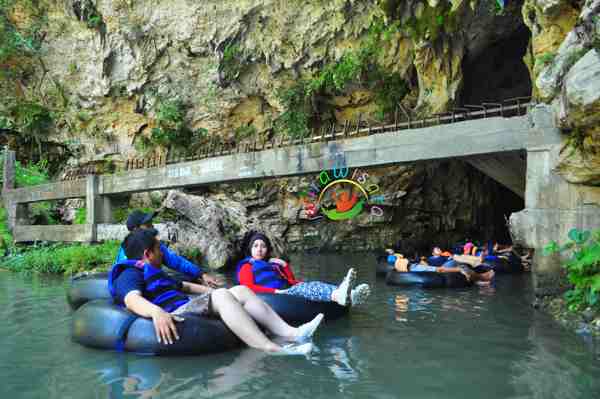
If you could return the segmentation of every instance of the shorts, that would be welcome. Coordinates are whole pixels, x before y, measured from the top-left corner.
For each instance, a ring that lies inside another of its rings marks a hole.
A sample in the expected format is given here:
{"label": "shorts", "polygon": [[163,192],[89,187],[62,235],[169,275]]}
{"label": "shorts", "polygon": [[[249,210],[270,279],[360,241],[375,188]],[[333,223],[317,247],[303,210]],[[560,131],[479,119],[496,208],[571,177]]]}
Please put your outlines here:
{"label": "shorts", "polygon": [[190,313],[197,314],[202,316],[209,317],[217,316],[212,306],[212,297],[210,293],[204,294],[191,296],[189,301],[172,312],[170,314],[177,315],[181,315],[184,313]]}

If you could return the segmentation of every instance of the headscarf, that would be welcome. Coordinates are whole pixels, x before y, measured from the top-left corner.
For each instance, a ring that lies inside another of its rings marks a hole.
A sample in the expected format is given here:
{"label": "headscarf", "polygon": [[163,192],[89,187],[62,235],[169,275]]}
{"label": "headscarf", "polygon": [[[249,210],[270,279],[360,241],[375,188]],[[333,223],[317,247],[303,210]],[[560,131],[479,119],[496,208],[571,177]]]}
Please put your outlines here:
{"label": "headscarf", "polygon": [[254,233],[250,238],[248,242],[247,251],[247,255],[251,257],[251,249],[253,245],[253,243],[257,240],[262,240],[265,244],[267,248],[267,253],[266,251],[265,259],[269,259],[271,254],[272,246],[270,241],[267,236],[261,233]]}

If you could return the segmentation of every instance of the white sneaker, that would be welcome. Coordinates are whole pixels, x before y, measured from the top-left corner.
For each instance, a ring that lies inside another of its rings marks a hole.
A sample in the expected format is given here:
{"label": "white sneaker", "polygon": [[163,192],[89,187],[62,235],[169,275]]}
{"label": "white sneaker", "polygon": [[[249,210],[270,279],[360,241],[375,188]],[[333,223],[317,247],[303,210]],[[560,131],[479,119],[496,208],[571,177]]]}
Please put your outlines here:
{"label": "white sneaker", "polygon": [[283,346],[281,351],[271,353],[277,355],[306,355],[310,353],[313,349],[313,344],[310,342],[302,344],[298,345],[299,344],[291,344]]}
{"label": "white sneaker", "polygon": [[363,304],[366,300],[370,294],[370,288],[368,284],[361,284],[352,290],[350,295],[351,299],[352,306],[359,305]]}
{"label": "white sneaker", "polygon": [[339,286],[334,291],[334,301],[340,305],[345,306],[350,305],[350,295],[356,279],[356,273],[354,269],[350,268]]}
{"label": "white sneaker", "polygon": [[313,336],[314,333],[319,326],[324,317],[323,313],[319,313],[313,320],[298,327],[298,334],[296,337],[296,341],[302,341],[308,339]]}

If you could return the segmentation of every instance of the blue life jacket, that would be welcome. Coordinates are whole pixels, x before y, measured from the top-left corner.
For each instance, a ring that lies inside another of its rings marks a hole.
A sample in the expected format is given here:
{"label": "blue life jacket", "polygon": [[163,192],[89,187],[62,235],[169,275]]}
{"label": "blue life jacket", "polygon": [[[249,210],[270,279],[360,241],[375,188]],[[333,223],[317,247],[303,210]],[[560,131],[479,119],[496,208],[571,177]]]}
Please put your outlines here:
{"label": "blue life jacket", "polygon": [[387,259],[388,264],[393,265],[395,264],[397,257],[394,255],[389,255],[388,254]]}
{"label": "blue life jacket", "polygon": [[243,265],[247,263],[251,264],[254,277],[255,284],[276,289],[285,289],[290,287],[290,284],[284,276],[280,265],[275,263],[269,263],[263,260],[259,260],[248,257],[243,259],[238,263],[236,271],[236,278],[239,285],[239,274]]}
{"label": "blue life jacket", "polygon": [[188,297],[180,292],[182,283],[170,277],[161,269],[148,264],[141,265],[135,260],[126,260],[113,265],[108,277],[108,288],[113,299],[116,295],[114,282],[123,271],[128,268],[134,268],[143,272],[145,287],[143,294],[144,298],[168,312],[171,312],[189,301]]}
{"label": "blue life jacket", "polygon": [[[204,273],[201,268],[183,257],[178,255],[164,244],[161,241],[160,248],[162,255],[163,266],[164,265],[171,269],[185,274],[195,279],[200,278]],[[127,258],[122,243],[114,263],[116,264],[126,260]]]}
{"label": "blue life jacket", "polygon": [[448,257],[442,256],[430,256],[427,261],[428,264],[432,266],[442,266],[448,259]]}

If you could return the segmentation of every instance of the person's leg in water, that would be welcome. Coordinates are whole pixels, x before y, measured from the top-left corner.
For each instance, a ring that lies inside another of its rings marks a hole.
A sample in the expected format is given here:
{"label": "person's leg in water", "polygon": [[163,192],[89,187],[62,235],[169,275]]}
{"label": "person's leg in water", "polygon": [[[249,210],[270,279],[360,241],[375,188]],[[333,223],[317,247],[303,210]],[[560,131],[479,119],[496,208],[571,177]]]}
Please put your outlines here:
{"label": "person's leg in water", "polygon": [[317,281],[304,282],[296,284],[288,289],[281,291],[286,294],[300,296],[312,301],[323,302],[335,302],[342,306],[348,306],[352,304],[351,301],[352,292],[356,277],[356,273],[353,268],[349,269],[339,286],[334,285]]}
{"label": "person's leg in water", "polygon": [[[245,343],[250,347],[270,352],[285,352],[285,348],[273,342],[260,330],[253,319],[240,301],[235,296],[232,292],[224,288],[220,288],[212,292],[211,296],[212,304],[212,310],[219,315],[227,327]],[[288,325],[275,313],[275,322],[265,326],[270,329],[272,326],[276,331],[271,331],[276,334],[279,331],[285,331],[284,336],[298,335],[294,328]],[[302,352],[306,352],[310,351],[310,347],[306,347],[309,349],[303,348],[298,348]],[[276,325],[280,321],[282,325]],[[249,302],[247,297],[245,302]],[[314,326],[313,331],[317,328]]]}
{"label": "person's leg in water", "polygon": [[259,324],[265,327],[275,335],[296,341],[300,341],[309,338],[313,335],[323,318],[322,314],[317,315],[313,320],[296,328],[289,325],[267,304],[263,301],[251,290],[247,287],[243,286],[236,286],[228,290],[237,300],[242,306],[245,311]]}

